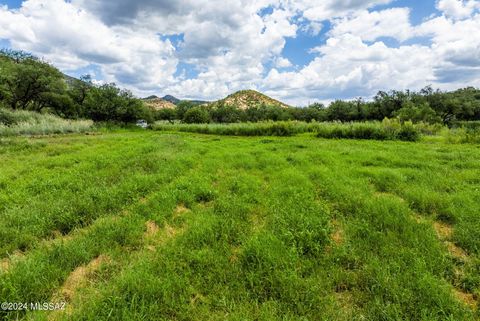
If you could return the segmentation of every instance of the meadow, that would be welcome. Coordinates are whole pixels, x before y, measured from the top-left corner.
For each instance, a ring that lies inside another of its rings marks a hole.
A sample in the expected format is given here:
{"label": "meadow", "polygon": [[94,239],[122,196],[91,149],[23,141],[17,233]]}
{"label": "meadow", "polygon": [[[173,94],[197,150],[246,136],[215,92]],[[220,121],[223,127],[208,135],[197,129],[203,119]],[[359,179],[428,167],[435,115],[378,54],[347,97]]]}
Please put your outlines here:
{"label": "meadow", "polygon": [[164,130],[158,131],[132,131],[122,130],[40,137],[0,137],[0,299],[5,302],[67,302],[63,311],[0,311],[0,316],[6,320],[398,320],[478,320],[480,288],[480,187],[480,145],[425,138],[420,141],[325,139],[308,132],[289,137],[237,137]]}

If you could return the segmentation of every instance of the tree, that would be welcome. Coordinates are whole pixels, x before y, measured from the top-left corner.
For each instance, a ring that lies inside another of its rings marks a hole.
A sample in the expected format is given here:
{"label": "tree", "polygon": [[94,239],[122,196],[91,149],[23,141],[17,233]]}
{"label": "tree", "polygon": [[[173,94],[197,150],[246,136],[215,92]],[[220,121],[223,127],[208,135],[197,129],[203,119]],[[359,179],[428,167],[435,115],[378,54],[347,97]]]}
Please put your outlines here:
{"label": "tree", "polygon": [[177,120],[177,115],[175,109],[165,108],[164,108],[154,112],[154,116],[155,120],[163,120],[173,123],[176,118]]}
{"label": "tree", "polygon": [[193,107],[186,111],[183,118],[183,122],[188,123],[209,123],[210,121],[210,116],[208,112],[205,108],[201,107],[197,106],[199,107]]}
{"label": "tree", "polygon": [[125,123],[130,123],[142,119],[149,121],[153,121],[153,115],[143,103],[140,99],[134,98],[130,91],[120,90],[115,84],[107,84],[97,87],[93,87],[89,90],[84,102],[84,115],[89,118],[95,121],[113,121]]}
{"label": "tree", "polygon": [[26,53],[10,50],[10,51],[0,51],[0,84],[2,99],[13,109],[27,109],[39,111],[48,106],[49,99],[52,93],[65,94],[66,86],[62,73],[52,66]]}
{"label": "tree", "polygon": [[441,121],[440,117],[437,116],[434,110],[430,107],[428,103],[424,102],[425,103],[415,105],[413,102],[406,102],[402,108],[394,114],[399,118],[401,122],[410,121],[415,122],[413,123],[419,122],[436,123]]}
{"label": "tree", "polygon": [[327,116],[328,120],[333,121],[337,120],[342,121],[351,121],[357,119],[358,117],[357,107],[355,102],[338,100],[333,102],[329,106],[327,110]]}
{"label": "tree", "polygon": [[196,107],[194,106],[196,105],[189,101],[180,101],[176,106],[177,119],[183,119],[186,112],[192,108]]}
{"label": "tree", "polygon": [[69,95],[72,99],[77,105],[82,106],[87,96],[89,90],[93,87],[92,80],[90,75],[84,75],[77,79],[73,79],[71,82],[70,86],[69,91],[68,90]]}
{"label": "tree", "polygon": [[235,123],[241,121],[243,117],[243,111],[237,108],[232,106],[227,106],[221,105],[211,110],[211,117],[213,122],[218,123]]}

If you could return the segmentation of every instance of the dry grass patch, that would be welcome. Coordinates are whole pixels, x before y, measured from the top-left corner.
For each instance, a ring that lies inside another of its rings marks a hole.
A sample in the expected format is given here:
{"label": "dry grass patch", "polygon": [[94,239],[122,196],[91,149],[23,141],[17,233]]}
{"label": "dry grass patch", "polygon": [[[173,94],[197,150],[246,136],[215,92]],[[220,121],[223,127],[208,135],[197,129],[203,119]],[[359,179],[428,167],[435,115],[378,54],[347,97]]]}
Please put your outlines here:
{"label": "dry grass patch", "polygon": [[435,221],[433,224],[434,229],[439,239],[443,241],[445,244],[449,253],[454,257],[463,261],[467,261],[469,258],[467,253],[463,249],[459,247],[450,240],[453,234],[453,228],[449,225],[439,221]]}
{"label": "dry grass patch", "polygon": [[146,243],[145,248],[151,251],[155,251],[156,247],[163,244],[170,239],[174,238],[178,234],[183,232],[183,228],[178,228],[170,225],[166,223],[162,229],[154,222],[150,221],[145,222],[146,230],[144,234],[144,238]]}
{"label": "dry grass patch", "polygon": [[145,223],[146,229],[144,236],[146,237],[150,237],[153,236],[158,233],[158,232],[160,229],[156,223],[152,221],[148,221]]}
{"label": "dry grass patch", "polygon": [[452,256],[465,262],[469,260],[469,257],[467,253],[461,248],[456,245],[452,242],[448,241],[445,241],[448,251]]}
{"label": "dry grass patch", "polygon": [[435,221],[433,224],[433,226],[439,238],[443,240],[450,239],[453,233],[453,228],[449,225],[442,222]]}
{"label": "dry grass patch", "polygon": [[180,216],[181,215],[190,211],[184,204],[178,204],[174,211],[174,217]]}
{"label": "dry grass patch", "polygon": [[0,260],[0,273],[3,273],[8,272],[8,271],[17,261],[21,259],[25,256],[23,252],[17,251],[16,250],[13,254],[8,257],[4,258]]}
{"label": "dry grass patch", "polygon": [[474,295],[470,293],[466,293],[460,290],[455,288],[453,291],[456,298],[473,310],[477,310],[478,308],[478,303]]}
{"label": "dry grass patch", "polygon": [[100,255],[91,261],[86,265],[81,266],[76,268],[67,278],[64,283],[58,291],[54,294],[52,298],[52,302],[71,301],[76,294],[77,290],[87,285],[89,278],[92,274],[100,269],[101,265],[110,262],[110,258],[104,255]]}
{"label": "dry grass patch", "polygon": [[339,221],[335,219],[333,219],[331,223],[332,227],[332,232],[330,236],[331,242],[332,240],[332,244],[327,246],[326,248],[326,252],[332,251],[332,247],[337,247],[342,245],[345,241],[345,235],[344,230]]}

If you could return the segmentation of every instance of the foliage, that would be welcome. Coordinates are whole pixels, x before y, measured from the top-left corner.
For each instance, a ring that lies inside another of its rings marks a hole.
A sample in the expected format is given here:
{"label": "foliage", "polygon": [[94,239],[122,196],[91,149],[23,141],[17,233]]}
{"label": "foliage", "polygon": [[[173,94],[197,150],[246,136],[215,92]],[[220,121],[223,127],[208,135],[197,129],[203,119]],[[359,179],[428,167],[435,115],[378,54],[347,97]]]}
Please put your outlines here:
{"label": "foliage", "polygon": [[153,122],[153,115],[150,109],[147,108],[140,99],[134,98],[132,94],[128,91],[122,90],[115,86],[115,84],[105,84],[100,86],[91,88],[86,97],[84,103],[84,113],[86,117],[98,122],[99,121],[115,121],[125,123],[131,123],[143,118],[149,122]]}
{"label": "foliage", "polygon": [[[480,90],[469,88],[462,89],[452,92],[434,91],[431,87],[427,87],[418,92],[404,91],[379,92],[372,101],[366,101],[361,98],[349,101],[345,100],[336,100],[326,107],[318,102],[306,107],[288,107],[278,104],[268,104],[266,98],[258,101],[249,96],[243,100],[242,91],[233,95],[233,98],[227,98],[211,104],[199,106],[209,112],[211,121],[215,123],[223,123],[278,121],[294,120],[307,122],[318,121],[323,122],[328,121],[355,122],[373,120],[381,121],[385,118],[397,118],[402,122],[410,121],[414,123],[451,125],[457,120],[480,120]],[[183,120],[185,112],[195,106],[189,102],[182,102],[176,109],[176,120]],[[169,121],[173,122],[170,116]]]}
{"label": "foliage", "polygon": [[184,118],[185,113],[196,106],[195,104],[189,101],[180,101],[176,106],[176,113],[177,117],[176,119],[181,120],[185,119]]}
{"label": "foliage", "polygon": [[[175,121],[176,120],[197,123],[210,122],[223,123],[278,121],[294,120],[308,122],[317,121],[322,122],[327,121],[354,122],[375,120],[380,122],[385,118],[399,118],[401,122],[411,121],[415,123],[442,124],[451,126],[458,121],[480,121],[480,90],[470,87],[450,92],[443,92],[427,86],[418,92],[407,90],[379,91],[370,102],[360,98],[352,100],[335,100],[326,107],[318,102],[303,108],[289,106],[253,90],[240,91],[214,103],[197,105],[202,102],[187,101],[179,102],[173,111],[152,111],[144,108],[141,102],[127,91],[119,89],[113,84],[96,86],[88,75],[75,79],[62,74],[58,69],[26,52],[3,49],[0,53],[0,102],[14,110],[18,109],[49,112],[64,118],[75,119],[88,117],[96,121],[110,121],[124,123],[132,123],[139,119]],[[185,118],[186,113],[194,107],[198,107]]]}
{"label": "foliage", "polygon": [[[30,55],[22,52],[1,50],[0,53],[0,98],[9,106],[14,110],[19,109],[39,111],[47,107],[50,107],[55,100],[58,100],[58,95],[64,95],[66,88],[62,75],[57,69],[45,62],[41,61]],[[56,93],[56,95],[51,94]]]}
{"label": "foliage", "polygon": [[192,107],[185,112],[183,118],[183,122],[187,123],[188,124],[196,124],[209,123],[210,121],[210,116],[208,112],[205,108],[199,107]]}
{"label": "foliage", "polygon": [[40,112],[44,111],[53,113],[61,117],[73,119],[86,117],[98,121],[111,121],[125,123],[132,123],[139,119],[145,119],[153,122],[153,115],[148,109],[144,107],[142,102],[127,91],[118,89],[113,83],[100,86],[95,86],[88,75],[76,79],[63,75],[59,70],[45,62],[25,52],[9,50],[1,50],[0,55],[0,102],[14,110],[28,110]]}
{"label": "foliage", "polygon": [[164,108],[164,109],[157,110],[153,112],[153,116],[155,120],[159,121],[160,120],[167,121],[171,123],[173,123],[175,120],[177,115],[175,109]]}

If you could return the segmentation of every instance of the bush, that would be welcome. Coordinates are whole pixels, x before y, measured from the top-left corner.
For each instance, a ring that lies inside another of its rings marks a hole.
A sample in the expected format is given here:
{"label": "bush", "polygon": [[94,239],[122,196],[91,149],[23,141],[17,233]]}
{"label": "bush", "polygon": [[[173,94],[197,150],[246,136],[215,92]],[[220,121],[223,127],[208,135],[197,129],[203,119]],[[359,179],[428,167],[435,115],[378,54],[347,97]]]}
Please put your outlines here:
{"label": "bush", "polygon": [[9,125],[15,124],[16,120],[14,116],[13,112],[6,110],[8,109],[2,108],[0,105],[0,125],[11,126]]}
{"label": "bush", "polygon": [[199,107],[193,107],[185,112],[183,119],[183,123],[184,122],[188,124],[196,124],[209,123],[210,121],[210,116],[208,112],[205,108]]}
{"label": "bush", "polygon": [[420,136],[420,134],[418,130],[413,126],[412,122],[408,121],[410,122],[405,122],[401,127],[399,132],[398,132],[397,136],[399,140],[408,141],[415,141],[419,140]]}

